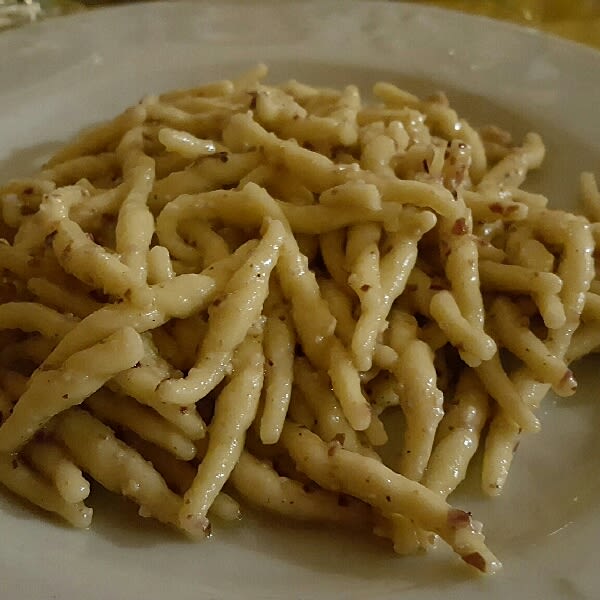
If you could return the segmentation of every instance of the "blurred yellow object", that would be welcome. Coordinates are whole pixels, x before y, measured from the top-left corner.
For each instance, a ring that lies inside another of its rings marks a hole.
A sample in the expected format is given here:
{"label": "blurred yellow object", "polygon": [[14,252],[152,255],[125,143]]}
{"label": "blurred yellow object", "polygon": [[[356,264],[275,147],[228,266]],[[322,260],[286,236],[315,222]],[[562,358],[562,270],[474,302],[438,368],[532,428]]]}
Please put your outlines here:
{"label": "blurred yellow object", "polygon": [[[422,4],[433,5],[510,21],[559,35],[600,49],[600,0],[407,0]],[[0,0],[0,29],[30,22],[40,17],[56,16],[90,8],[134,0]]]}
{"label": "blurred yellow object", "polygon": [[7,29],[33,22],[42,18],[62,15],[84,10],[85,6],[78,0],[0,0],[0,30]]}
{"label": "blurred yellow object", "polygon": [[422,0],[420,4],[428,4],[511,21],[549,32],[583,43],[600,48],[600,0]]}

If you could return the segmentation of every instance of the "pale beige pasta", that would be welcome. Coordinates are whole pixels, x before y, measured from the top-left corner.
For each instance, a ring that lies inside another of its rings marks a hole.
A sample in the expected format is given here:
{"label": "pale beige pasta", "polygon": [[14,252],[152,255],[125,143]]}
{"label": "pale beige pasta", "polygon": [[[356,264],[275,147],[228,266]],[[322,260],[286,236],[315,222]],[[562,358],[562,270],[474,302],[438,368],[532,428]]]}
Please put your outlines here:
{"label": "pale beige pasta", "polygon": [[161,400],[168,400],[174,397],[180,404],[191,404],[203,397],[221,382],[230,366],[234,350],[243,340],[252,325],[260,314],[269,289],[269,276],[276,263],[283,237],[283,225],[277,221],[270,221],[261,242],[245,263],[234,275],[225,288],[222,298],[217,298],[209,310],[210,318],[208,330],[202,344],[197,361],[184,379],[171,379],[162,383],[157,392]]}
{"label": "pale beige pasta", "polygon": [[193,220],[181,224],[180,226],[183,236],[189,240],[190,245],[197,249],[203,266],[206,267],[226,257],[230,254],[227,242],[216,232],[212,229],[210,225],[201,221]]}
{"label": "pale beige pasta", "polygon": [[34,440],[27,445],[23,452],[24,457],[31,463],[34,468],[48,479],[53,482],[58,492],[66,502],[74,504],[81,502],[87,498],[90,492],[90,484],[83,476],[80,469],[76,466],[71,458],[64,449],[53,441],[43,440]]}
{"label": "pale beige pasta", "polygon": [[177,459],[173,454],[142,438],[130,430],[125,429],[120,431],[118,437],[130,447],[135,450],[155,468],[162,476],[169,487],[179,495],[183,495],[190,485],[194,478],[196,471],[193,464],[190,462]]}
{"label": "pale beige pasta", "polygon": [[162,418],[156,412],[125,396],[117,396],[101,389],[86,400],[85,404],[92,414],[105,423],[127,428],[136,433],[141,437],[168,451],[181,460],[192,460],[196,455],[196,448],[193,442],[174,426]]}
{"label": "pale beige pasta", "polygon": [[88,295],[76,289],[70,289],[68,295],[65,295],[63,286],[44,278],[36,277],[28,279],[27,286],[28,290],[35,295],[40,303],[57,309],[63,313],[70,313],[80,318],[84,318],[97,310],[101,309],[101,305]]}
{"label": "pale beige pasta", "polygon": [[404,230],[397,232],[388,232],[384,247],[385,253],[382,257],[380,263],[381,281],[384,311],[388,312],[394,302],[404,291],[410,275],[416,263],[418,253],[417,244],[422,235],[434,227],[436,220],[434,213],[426,211],[419,213],[420,221]]}
{"label": "pale beige pasta", "polygon": [[539,421],[513,384],[502,366],[499,355],[495,354],[490,360],[484,361],[475,369],[481,381],[485,388],[515,425],[526,431],[538,431],[540,427]]}
{"label": "pale beige pasta", "polygon": [[143,122],[146,117],[146,112],[143,106],[139,105],[129,109],[109,122],[89,129],[79,136],[75,141],[59,150],[47,163],[48,168],[59,164],[82,155],[89,155],[99,151],[113,141],[118,140],[127,131]]}
{"label": "pale beige pasta", "polygon": [[310,428],[314,426],[315,416],[312,412],[307,404],[303,395],[298,386],[293,388],[287,417],[295,423],[302,425],[305,427]]}
{"label": "pale beige pasta", "polygon": [[143,354],[142,343],[137,333],[131,327],[121,329],[96,345],[72,355],[59,370],[39,370],[33,375],[26,390],[17,402],[11,414],[0,430],[0,452],[13,452],[21,448],[50,418],[72,406],[79,404],[101,387],[113,376],[137,363]]}
{"label": "pale beige pasta", "polygon": [[351,427],[343,413],[334,394],[331,389],[331,385],[325,374],[316,372],[305,359],[296,359],[295,366],[295,381],[302,394],[303,400],[315,416],[313,429],[317,432],[322,439],[328,442],[336,440],[344,447],[354,452],[378,459],[377,453],[360,439],[358,433]]}
{"label": "pale beige pasta", "polygon": [[582,313],[582,320],[586,322],[591,321],[600,320],[600,295],[590,292],[588,292],[585,297],[585,304]]}
{"label": "pale beige pasta", "polygon": [[144,348],[144,355],[135,366],[116,375],[106,386],[113,391],[131,396],[141,404],[151,407],[167,421],[183,432],[190,440],[197,440],[203,438],[205,434],[206,426],[195,407],[163,402],[156,397],[155,390],[162,381],[175,375],[179,372],[161,356],[152,338],[148,333],[141,335]]}
{"label": "pale beige pasta", "polygon": [[[391,342],[392,346],[398,353],[398,360],[393,371],[399,385],[399,401],[407,422],[403,445],[398,463],[398,471],[412,480],[419,481],[425,470],[432,450],[436,430],[443,415],[443,395],[436,384],[437,377],[433,361],[433,353],[427,344],[415,338],[412,324],[406,322],[403,315],[397,313],[391,323],[391,331],[401,329],[402,333],[395,331]],[[401,335],[403,339],[397,339]]]}
{"label": "pale beige pasta", "polygon": [[473,368],[480,365],[482,361],[489,360],[493,357],[496,351],[496,345],[493,339],[480,329],[472,326],[462,315],[453,295],[447,291],[439,291],[432,297],[429,308],[431,316],[437,323],[451,344],[458,348],[461,356],[465,363]]}
{"label": "pale beige pasta", "polygon": [[434,546],[437,538],[436,534],[430,533],[422,530],[415,527],[408,518],[400,514],[396,513],[389,517],[379,516],[375,523],[373,530],[374,535],[390,539],[393,544],[394,552],[402,556],[409,556],[424,552]]}
{"label": "pale beige pasta", "polygon": [[149,250],[147,259],[148,261],[148,282],[151,284],[162,283],[171,279],[175,276],[175,274],[170,256],[169,251],[166,247],[156,245]]}
{"label": "pale beige pasta", "polygon": [[440,423],[437,433],[437,439],[421,483],[428,488],[446,498],[465,478],[468,466],[478,447],[482,432],[488,417],[488,395],[472,371],[465,371],[458,382],[453,405],[448,409]]}
{"label": "pale beige pasta", "polygon": [[[178,459],[171,453],[152,443],[142,439],[130,431],[120,432],[120,438],[147,460],[162,476],[170,489],[180,495],[184,494],[190,486],[196,474],[196,469],[190,462]],[[215,499],[209,510],[208,516],[227,521],[234,521],[241,518],[240,506],[237,501],[224,492],[220,492]]]}
{"label": "pale beige pasta", "polygon": [[255,323],[240,346],[234,359],[236,363],[236,374],[219,395],[215,407],[215,415],[210,427],[210,437],[206,455],[199,465],[197,475],[184,496],[183,504],[179,516],[179,525],[194,535],[210,532],[210,523],[207,518],[208,511],[242,453],[246,431],[252,423],[257,413],[263,377],[264,355],[262,351],[262,323]]}
{"label": "pale beige pasta", "polygon": [[[565,323],[557,329],[550,329],[546,342],[547,349],[555,356],[561,358],[567,354],[574,334],[579,326],[586,296],[595,272],[592,253],[594,245],[590,226],[580,218],[560,212],[547,210],[538,214],[534,226],[539,235],[563,246],[563,257],[556,270],[563,283],[560,293],[560,298],[565,310]],[[518,425],[502,411],[492,420],[486,442],[482,473],[483,491],[493,495],[499,494],[505,485],[514,456],[519,443],[521,431]],[[527,369],[520,369],[514,374],[513,378],[517,392],[531,407],[537,407],[551,386],[537,381]]]}
{"label": "pale beige pasta", "polygon": [[244,450],[231,474],[230,481],[237,492],[247,501],[257,507],[295,520],[333,524],[351,528],[366,529],[372,516],[363,504],[349,497],[347,501],[340,501],[340,496],[314,486],[304,485],[300,482],[281,476],[265,462],[259,460]]}
{"label": "pale beige pasta", "polygon": [[350,354],[336,337],[332,337],[329,350],[330,356],[328,374],[331,379],[332,386],[352,427],[358,431],[364,431],[369,427],[371,420],[371,413],[369,404],[362,391],[359,373],[351,358]]}
{"label": "pale beige pasta", "polygon": [[480,275],[482,287],[487,290],[501,291],[516,294],[530,293],[551,294],[558,294],[562,287],[562,281],[557,275],[516,265],[507,265],[489,261],[480,261]]}
{"label": "pale beige pasta", "polygon": [[185,158],[194,159],[204,156],[213,154],[217,151],[216,144],[211,140],[200,139],[186,131],[177,130],[172,128],[164,127],[159,130],[158,139],[165,147],[170,152],[176,152]]}
{"label": "pale beige pasta", "polygon": [[304,428],[288,423],[284,428],[282,440],[294,459],[299,469],[307,473],[318,483],[327,489],[348,493],[375,506],[385,514],[405,514],[423,529],[437,533],[468,563],[483,572],[495,572],[499,566],[498,561],[485,546],[483,536],[477,529],[468,513],[452,508],[438,496],[423,486],[394,472],[375,460],[345,450],[338,445],[329,446],[317,436]]}
{"label": "pale beige pasta", "polygon": [[480,464],[472,457],[482,448],[481,482],[486,495],[502,493],[521,437],[541,428],[536,411],[549,390],[566,397],[577,389],[570,362],[600,350],[600,282],[596,277],[595,248],[600,239],[600,203],[595,175],[586,172],[579,183],[585,217],[549,208],[548,197],[526,190],[529,171],[540,167],[546,150],[540,136],[531,132],[516,146],[510,133],[495,125],[472,126],[441,91],[422,99],[392,83],[376,83],[371,101],[356,85],[323,88],[295,81],[274,85],[266,82],[267,68],[261,64],[239,78],[148,96],[113,120],[91,129],[57,152],[37,175],[6,183],[0,192],[0,484],[79,528],[89,526],[93,512],[82,503],[98,484],[139,504],[139,511],[198,539],[243,518],[245,505],[286,518],[384,537],[399,555],[428,551],[441,536],[470,567],[492,573],[501,565],[485,545],[480,523],[445,500]]}
{"label": "pale beige pasta", "polygon": [[334,279],[318,279],[319,287],[332,315],[336,321],[335,328],[335,333],[348,348],[351,344],[356,325],[356,322],[353,316],[354,306],[349,287],[344,284],[338,284]]}
{"label": "pale beige pasta", "polygon": [[23,497],[32,503],[50,512],[56,513],[74,526],[80,528],[87,528],[91,522],[93,510],[81,502],[73,503],[66,501],[48,481],[29,467],[20,459],[8,454],[0,453],[0,482],[16,494]]}
{"label": "pale beige pasta", "polygon": [[268,303],[265,307],[265,313],[266,317],[263,342],[263,349],[265,357],[265,368],[264,401],[260,423],[260,439],[265,444],[272,444],[278,442],[288,409],[291,397],[294,375],[293,370],[295,347],[295,335],[287,307],[276,285],[272,285]]}
{"label": "pale beige pasta", "polygon": [[[507,237],[506,246],[510,261],[515,264],[538,271],[550,272],[554,271],[555,260],[554,255],[539,241],[533,238],[530,225],[512,229]],[[564,325],[566,318],[563,305],[557,292],[538,292],[531,295],[537,305],[546,326],[550,329],[556,329]]]}
{"label": "pale beige pasta", "polygon": [[498,195],[489,195],[472,191],[464,191],[464,197],[465,203],[470,210],[474,221],[483,221],[487,222],[501,220],[505,222],[517,221],[521,221],[527,218],[528,214],[528,207],[526,204],[517,202],[512,198],[508,198]]}
{"label": "pale beige pasta", "polygon": [[154,231],[154,218],[147,205],[148,197],[152,190],[155,177],[155,164],[153,159],[145,154],[143,149],[144,143],[142,127],[137,127],[127,132],[123,137],[116,151],[122,165],[124,181],[130,183],[130,189],[120,206],[115,231],[115,249],[123,263],[129,267],[131,275],[137,286],[145,286],[147,279],[147,256]]}
{"label": "pale beige pasta", "polygon": [[376,211],[382,208],[381,196],[376,186],[372,184],[357,182],[347,182],[333,187],[321,193],[319,199],[320,204],[335,207],[339,209],[360,208],[367,210]]}
{"label": "pale beige pasta", "polygon": [[[293,236],[287,235],[283,244],[277,270],[283,293],[291,304],[291,313],[298,332],[298,336],[304,350],[311,361],[326,365],[334,389],[352,426],[358,430],[364,430],[369,426],[370,418],[369,406],[360,389],[360,377],[348,351],[334,335],[335,321],[319,289],[314,273],[309,270],[306,259],[301,253]],[[306,310],[307,306],[313,307],[311,313]]]}
{"label": "pale beige pasta", "polygon": [[321,255],[325,265],[331,277],[337,284],[343,288],[347,284],[348,273],[345,266],[345,241],[346,233],[344,229],[338,229],[324,233],[319,236]]}
{"label": "pale beige pasta", "polygon": [[80,187],[71,185],[59,188],[43,196],[38,211],[32,215],[24,217],[14,238],[14,247],[31,254],[38,252],[44,244],[46,237],[54,232],[60,222],[69,218],[70,210],[80,204],[89,193]]}
{"label": "pale beige pasta", "polygon": [[58,224],[56,234],[53,240],[53,248],[59,262],[66,272],[72,274],[86,284],[110,294],[123,297],[126,293],[131,294],[139,289],[140,285],[136,281],[129,268],[125,265],[114,255],[92,241],[76,223],[65,219]]}
{"label": "pale beige pasta", "polygon": [[573,335],[571,343],[565,357],[566,361],[570,362],[578,360],[591,353],[597,352],[600,345],[600,323],[596,322],[582,324]]}
{"label": "pale beige pasta", "polygon": [[[131,324],[139,333],[157,328],[173,317],[183,318],[207,306],[216,293],[215,278],[200,276],[189,278],[179,276],[154,288],[155,300],[152,306],[145,310],[141,310],[127,302],[105,305],[99,310],[91,314],[70,331],[70,335],[65,335],[45,362],[43,367],[50,368],[59,365],[74,353],[95,343],[123,327]],[[231,274],[228,264],[222,273],[226,276]],[[217,276],[217,271],[213,269],[211,273]]]}
{"label": "pale beige pasta", "polygon": [[544,383],[550,383],[557,394],[561,396],[568,396],[574,393],[577,385],[572,373],[563,360],[552,354],[547,347],[529,328],[527,319],[510,300],[504,297],[498,297],[491,308],[497,338],[502,345],[523,361],[537,380]]}
{"label": "pale beige pasta", "polygon": [[453,220],[443,219],[442,224],[444,234],[441,241],[442,253],[445,257],[445,271],[451,285],[453,296],[462,315],[472,327],[482,330],[484,323],[484,309],[480,286],[481,268],[478,258],[477,246],[470,232],[472,228],[468,214]]}
{"label": "pale beige pasta", "polygon": [[[176,170],[182,166],[165,163],[165,158],[161,161],[159,156],[156,163],[157,174],[165,175],[155,183],[149,203],[150,208],[154,211],[159,211],[166,207],[181,194],[196,194],[234,185],[260,165],[260,156],[257,151],[236,153],[230,152],[225,155],[217,153],[203,159],[194,161],[194,163],[183,170]],[[227,159],[223,160],[224,155]]]}
{"label": "pale beige pasta", "polygon": [[522,184],[529,170],[540,167],[545,154],[545,148],[540,136],[534,133],[528,133],[524,139],[523,146],[514,149],[488,171],[481,179],[478,185],[478,189],[482,191],[487,191],[491,189],[518,187]]}
{"label": "pale beige pasta", "polygon": [[0,329],[19,329],[25,332],[37,332],[51,340],[60,340],[77,325],[76,320],[54,310],[39,303],[9,302],[0,305]]}
{"label": "pale beige pasta", "polygon": [[[280,260],[277,266],[277,271],[283,294],[291,305],[291,312],[299,338],[308,357],[319,363],[327,362],[327,343],[334,332],[336,323],[330,311],[327,303],[323,298],[314,274],[309,268],[307,259],[301,253],[293,236],[286,236],[282,249]],[[311,307],[310,314],[306,309],[307,305]]]}
{"label": "pale beige pasta", "polygon": [[78,180],[83,178],[90,179],[98,179],[102,177],[111,176],[116,170],[118,163],[115,153],[111,152],[106,152],[95,155],[83,156],[64,161],[50,169],[46,169],[42,171],[41,176],[52,180],[59,186],[64,186],[75,183]]}
{"label": "pale beige pasta", "polygon": [[371,367],[377,338],[384,329],[385,310],[383,306],[383,294],[379,264],[380,258],[378,244],[381,233],[380,229],[377,225],[369,224],[352,226],[349,230],[347,244],[347,268],[349,272],[348,283],[357,295],[361,306],[360,316],[356,324],[351,343],[353,358],[355,364],[360,371],[368,371]]}
{"label": "pale beige pasta", "polygon": [[140,507],[140,516],[152,516],[165,523],[176,524],[178,512],[182,502],[181,498],[169,490],[159,473],[135,451],[116,438],[110,429],[84,410],[77,408],[72,408],[58,416],[52,424],[51,430],[70,452],[74,462],[84,471],[108,489],[116,493],[122,494],[138,503]]}

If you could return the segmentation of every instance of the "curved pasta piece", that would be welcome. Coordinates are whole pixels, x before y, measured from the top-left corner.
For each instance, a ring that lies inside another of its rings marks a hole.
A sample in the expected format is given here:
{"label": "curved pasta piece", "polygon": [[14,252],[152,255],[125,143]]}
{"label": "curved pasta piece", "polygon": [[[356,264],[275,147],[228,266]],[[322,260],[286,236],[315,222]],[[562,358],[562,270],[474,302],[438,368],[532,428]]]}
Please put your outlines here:
{"label": "curved pasta piece", "polygon": [[26,302],[8,302],[0,305],[0,329],[19,329],[25,332],[37,332],[45,337],[55,341],[60,340],[77,325],[77,320],[38,303]]}
{"label": "curved pasta piece", "polygon": [[102,389],[86,399],[85,405],[95,416],[105,423],[127,428],[136,433],[141,437],[168,451],[181,460],[188,461],[193,459],[196,455],[196,448],[193,442],[188,438],[182,432],[162,418],[157,413],[128,397],[118,397]]}
{"label": "curved pasta piece", "polygon": [[374,517],[366,505],[349,497],[341,497],[333,493],[281,476],[268,464],[259,460],[247,451],[243,451],[228,480],[239,494],[252,505],[295,520],[338,525],[351,528],[362,529],[367,528]]}
{"label": "curved pasta piece", "polygon": [[81,502],[72,503],[65,500],[48,482],[19,459],[10,454],[0,453],[0,482],[10,490],[34,504],[50,512],[56,513],[72,525],[79,528],[87,528],[91,523],[93,509],[86,506]]}
{"label": "curved pasta piece", "polygon": [[256,417],[263,379],[264,356],[261,348],[262,340],[262,331],[260,326],[255,325],[237,351],[232,378],[216,400],[214,416],[209,428],[210,437],[206,454],[199,466],[197,474],[189,489],[184,496],[184,501],[179,516],[179,523],[182,528],[194,535],[210,533],[210,524],[207,518],[207,512],[238,461],[243,449],[246,432]]}
{"label": "curved pasta piece", "polygon": [[462,359],[470,366],[475,367],[480,365],[482,361],[491,359],[497,350],[495,341],[480,328],[472,326],[470,322],[463,317],[453,295],[447,291],[440,291],[433,295],[429,307],[430,313],[446,336],[449,342],[458,349]]}
{"label": "curved pasta piece", "polygon": [[472,370],[465,370],[460,377],[451,407],[447,411],[438,427],[436,444],[430,457],[428,465],[421,482],[425,486],[445,498],[462,482],[466,475],[467,468],[478,447],[482,432],[489,414],[487,394]]}
{"label": "curved pasta piece", "polygon": [[184,404],[191,404],[202,398],[219,384],[227,373],[236,347],[241,343],[252,325],[260,315],[269,289],[269,277],[277,261],[284,236],[283,225],[278,221],[269,221],[264,236],[254,252],[233,276],[225,288],[222,297],[217,299],[209,310],[210,317],[208,330],[202,343],[196,363],[190,370],[185,378],[167,380],[161,383],[157,391],[159,399]]}
{"label": "curved pasta piece", "polygon": [[398,360],[393,371],[399,386],[398,391],[401,406],[407,422],[402,451],[398,464],[399,471],[405,476],[416,481],[420,480],[425,470],[431,454],[438,425],[443,416],[443,394],[437,386],[437,377],[430,348],[422,341],[414,339],[407,341],[399,353]]}
{"label": "curved pasta piece", "polygon": [[288,409],[292,390],[295,343],[295,334],[287,308],[278,289],[275,294],[272,287],[265,309],[266,317],[263,344],[263,349],[265,357],[265,377],[263,410],[260,421],[260,439],[265,444],[273,444],[278,441]]}
{"label": "curved pasta piece", "polygon": [[181,498],[170,490],[158,472],[134,450],[116,438],[113,431],[84,410],[77,408],[72,408],[57,417],[52,424],[52,432],[69,451],[75,463],[108,490],[124,495],[140,505],[140,516],[153,516],[162,522],[177,525],[177,515],[182,503]]}
{"label": "curved pasta piece", "polygon": [[18,450],[42,427],[55,415],[74,405],[79,404],[101,387],[113,376],[137,363],[143,357],[143,346],[139,335],[129,326],[118,331],[97,344],[74,354],[66,360],[62,366],[54,370],[46,370],[38,369],[30,379],[27,388],[16,404],[11,415],[0,427],[0,452],[13,452]]}
{"label": "curved pasta piece", "polygon": [[[555,356],[560,358],[566,355],[574,335],[580,323],[581,314],[584,308],[585,296],[589,289],[595,273],[592,251],[594,244],[590,226],[579,218],[559,211],[544,210],[539,213],[533,224],[539,234],[554,242],[561,241],[563,246],[563,255],[557,271],[562,281],[560,297],[564,307],[566,319],[561,328],[549,330],[546,342],[547,349]],[[511,418],[507,410],[499,412],[492,420],[486,442],[483,464],[482,485],[484,492],[494,495],[501,493],[506,481],[522,431],[518,424]],[[512,378],[518,394],[530,407],[537,407],[551,385],[541,383],[534,378],[527,369],[519,369]]]}
{"label": "curved pasta piece", "polygon": [[71,458],[63,448],[54,442],[46,440],[32,440],[24,449],[23,453],[27,460],[42,474],[48,479],[53,482],[58,492],[66,502],[74,504],[82,502],[89,496],[90,490],[89,482],[84,478],[80,470],[74,463]]}
{"label": "curved pasta piece", "polygon": [[377,461],[343,449],[337,444],[327,444],[307,429],[287,422],[282,433],[282,442],[296,463],[297,467],[326,489],[349,494],[368,503],[386,514],[400,514],[405,515],[426,531],[435,532],[457,552],[464,561],[482,572],[493,573],[500,568],[501,564],[485,545],[483,536],[469,514],[451,507],[438,495],[421,485],[394,472]]}
{"label": "curved pasta piece", "polygon": [[326,375],[315,371],[305,359],[298,357],[295,361],[295,384],[301,391],[305,402],[315,417],[314,429],[322,439],[328,442],[336,439],[346,449],[374,458],[380,459],[376,452],[360,439],[357,433],[350,425],[341,408],[340,403],[334,394]]}

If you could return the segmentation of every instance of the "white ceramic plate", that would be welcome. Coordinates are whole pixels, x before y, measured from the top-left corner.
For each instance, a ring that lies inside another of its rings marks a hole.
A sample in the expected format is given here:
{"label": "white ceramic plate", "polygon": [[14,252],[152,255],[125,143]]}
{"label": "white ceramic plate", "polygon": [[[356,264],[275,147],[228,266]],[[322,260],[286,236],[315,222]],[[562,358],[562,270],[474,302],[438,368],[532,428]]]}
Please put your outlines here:
{"label": "white ceramic plate", "polygon": [[[495,122],[521,134],[529,129],[543,133],[548,146],[548,161],[531,186],[551,196],[555,205],[573,206],[579,171],[600,168],[600,114],[597,103],[600,80],[600,53],[506,24],[406,4],[344,2],[243,4],[215,3],[138,4],[61,18],[0,35],[0,180],[30,172],[58,145],[81,128],[117,113],[146,93],[234,75],[261,60],[271,65],[273,81],[294,77],[318,84],[359,83],[365,90],[378,79],[393,80],[420,94],[445,89],[456,107],[474,123]],[[197,546],[186,542],[169,530],[140,519],[130,504],[101,494],[94,502],[97,512],[92,532],[71,531],[0,491],[0,598],[8,600],[142,599],[146,600],[214,598],[440,598],[599,598],[598,543],[600,531],[600,413],[594,391],[598,364],[591,360],[577,369],[581,388],[575,399],[545,402],[543,433],[524,440],[504,498],[483,501],[475,486],[455,499],[485,522],[489,544],[504,562],[505,570],[495,578],[476,577],[447,551],[408,560],[392,556],[387,546],[335,532],[322,532],[252,521],[216,533],[213,539]]]}

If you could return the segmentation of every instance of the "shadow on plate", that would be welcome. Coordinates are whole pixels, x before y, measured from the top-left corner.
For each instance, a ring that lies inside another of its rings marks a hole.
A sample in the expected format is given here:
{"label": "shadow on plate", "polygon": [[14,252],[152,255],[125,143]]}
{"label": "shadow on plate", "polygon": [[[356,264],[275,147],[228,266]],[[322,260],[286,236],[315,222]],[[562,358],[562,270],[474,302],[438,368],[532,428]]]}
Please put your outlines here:
{"label": "shadow on plate", "polygon": [[11,179],[32,176],[39,170],[52,154],[62,147],[66,141],[51,141],[28,147],[16,149],[11,152],[8,157],[0,161],[0,186]]}

